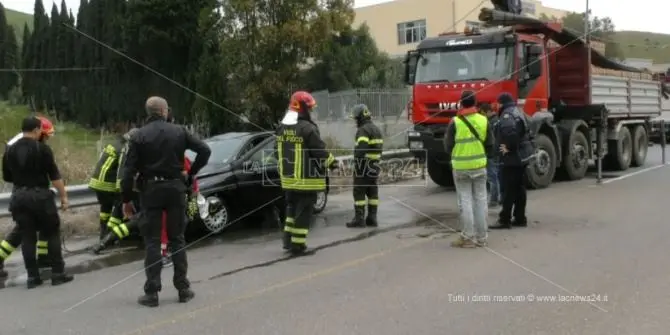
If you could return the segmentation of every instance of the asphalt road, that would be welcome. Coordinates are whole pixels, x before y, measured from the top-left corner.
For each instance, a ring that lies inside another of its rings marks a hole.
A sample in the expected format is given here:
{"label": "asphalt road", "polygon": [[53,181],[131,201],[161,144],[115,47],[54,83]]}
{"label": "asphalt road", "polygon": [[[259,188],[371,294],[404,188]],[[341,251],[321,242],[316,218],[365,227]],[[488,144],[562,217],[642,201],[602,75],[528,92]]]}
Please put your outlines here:
{"label": "asphalt road", "polygon": [[[308,242],[319,249],[313,256],[285,260],[276,241],[268,237],[202,247],[190,253],[190,272],[197,298],[188,304],[178,304],[170,282],[170,269],[166,270],[160,308],[148,309],[134,303],[143,283],[142,263],[136,262],[79,275],[74,283],[57,288],[48,286],[29,291],[19,286],[1,290],[0,325],[4,334],[345,334],[665,334],[669,326],[667,298],[670,286],[665,247],[670,228],[666,221],[666,193],[670,170],[665,166],[653,167],[661,161],[657,148],[652,148],[649,164],[644,168],[627,171],[628,175],[612,175],[599,187],[591,176],[579,182],[558,183],[547,189],[530,193],[529,210],[530,228],[490,233],[488,249],[452,249],[448,243],[456,236],[440,226],[455,224],[456,205],[453,193],[430,184],[419,187],[416,180],[385,188],[382,193],[382,226],[375,235],[372,230],[354,231],[344,229],[347,195],[337,195]],[[566,296],[570,299],[589,299],[593,302],[538,301],[553,298],[559,300]]]}

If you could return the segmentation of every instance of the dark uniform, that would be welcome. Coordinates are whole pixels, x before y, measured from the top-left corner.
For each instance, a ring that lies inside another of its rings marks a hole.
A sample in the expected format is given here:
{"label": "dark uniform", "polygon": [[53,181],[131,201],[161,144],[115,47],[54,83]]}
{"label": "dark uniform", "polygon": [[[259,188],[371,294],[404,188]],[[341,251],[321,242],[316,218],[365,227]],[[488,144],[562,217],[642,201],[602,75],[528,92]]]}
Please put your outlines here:
{"label": "dark uniform", "polygon": [[[64,273],[64,262],[61,248],[60,233],[60,219],[54,199],[54,193],[49,189],[50,181],[61,180],[60,174],[50,147],[43,143],[27,137],[23,137],[10,146],[3,156],[3,180],[14,184],[9,208],[22,236],[22,251],[24,262],[28,275],[28,288],[33,288],[42,284],[36,256],[37,233],[41,232],[48,243],[48,253],[52,270],[52,285],[58,285],[71,281],[73,277]],[[29,117],[23,121],[23,130],[29,133],[31,129],[39,129],[39,119]]]}
{"label": "dark uniform", "polygon": [[501,174],[500,178],[503,201],[503,206],[497,224],[489,227],[493,229],[510,228],[514,226],[527,227],[526,208],[526,169],[534,155],[530,129],[526,115],[518,109],[511,95],[503,92],[498,99],[501,111],[498,125],[496,129],[496,143],[506,146],[509,151],[505,154],[500,153]]}
{"label": "dark uniform", "polygon": [[[4,263],[21,244],[22,238],[19,227],[15,225],[11,231],[7,235],[4,240],[0,241],[0,278],[5,278],[8,274],[4,269]],[[48,242],[43,236],[42,232],[38,233],[37,249],[38,265],[41,267],[50,267],[48,259]],[[23,137],[23,133],[19,133],[6,144],[5,153],[7,152],[10,146]]]}
{"label": "dark uniform", "polygon": [[185,128],[166,122],[165,118],[159,115],[151,115],[144,126],[131,138],[125,163],[122,168],[121,190],[124,204],[130,202],[134,199],[134,181],[138,171],[141,182],[140,189],[140,202],[142,206],[142,222],[140,222],[140,233],[144,238],[146,249],[145,266],[147,279],[144,287],[145,295],[138,300],[140,304],[153,307],[158,305],[158,292],[162,290],[161,279],[162,260],[161,245],[162,213],[166,211],[166,223],[168,239],[174,265],[173,283],[178,292],[181,303],[190,300],[193,296],[187,276],[187,261],[184,236],[186,224],[185,220],[186,200],[185,196],[187,185],[182,174],[186,148],[198,153],[190,172],[190,177],[194,176],[208,161],[211,152],[207,144],[191,135]]}
{"label": "dark uniform", "polygon": [[102,240],[108,231],[108,225],[112,225],[119,224],[113,221],[121,219],[117,218],[112,219],[111,214],[114,204],[120,200],[119,189],[117,186],[117,174],[119,163],[119,156],[124,143],[120,140],[106,146],[103,150],[93,172],[93,176],[89,182],[89,188],[95,191],[100,208],[99,218],[100,222],[100,240]]}
{"label": "dark uniform", "polygon": [[284,248],[296,255],[305,252],[307,248],[306,242],[312,218],[317,193],[326,189],[326,169],[336,165],[335,157],[325,149],[325,144],[321,138],[317,126],[310,118],[309,113],[316,103],[313,97],[307,92],[299,91],[292,95],[288,111],[277,131],[277,151],[278,155],[281,186],[286,195],[287,211],[284,229]]}
{"label": "dark uniform", "polygon": [[[368,226],[375,227],[378,225],[377,220],[377,211],[379,203],[378,178],[380,171],[380,162],[383,146],[383,138],[381,130],[371,121],[371,113],[366,105],[361,104],[354,107],[352,116],[356,121],[358,129],[355,136],[353,189],[355,216],[353,220],[346,225],[351,228]],[[365,208],[366,204],[368,208],[368,215],[366,219],[365,215]]]}

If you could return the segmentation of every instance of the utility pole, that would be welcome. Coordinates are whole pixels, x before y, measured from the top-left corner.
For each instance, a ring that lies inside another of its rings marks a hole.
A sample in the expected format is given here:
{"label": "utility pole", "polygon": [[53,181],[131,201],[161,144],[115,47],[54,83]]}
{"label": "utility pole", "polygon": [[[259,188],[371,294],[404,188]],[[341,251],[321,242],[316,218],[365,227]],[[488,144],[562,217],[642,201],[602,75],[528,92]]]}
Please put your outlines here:
{"label": "utility pole", "polygon": [[[591,78],[591,48],[590,44],[591,42],[590,11],[589,0],[585,0],[586,2],[586,10],[584,16],[584,32],[585,46],[587,55],[588,73],[589,74],[588,78]],[[590,80],[587,84],[587,88],[589,99],[589,105],[591,102],[591,85]]]}

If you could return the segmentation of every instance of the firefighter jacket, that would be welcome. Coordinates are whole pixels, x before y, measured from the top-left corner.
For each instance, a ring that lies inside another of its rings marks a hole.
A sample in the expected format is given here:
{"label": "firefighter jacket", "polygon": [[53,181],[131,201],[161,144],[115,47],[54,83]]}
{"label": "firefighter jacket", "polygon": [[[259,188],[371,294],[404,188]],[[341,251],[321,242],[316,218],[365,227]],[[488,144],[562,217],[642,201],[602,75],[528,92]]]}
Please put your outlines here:
{"label": "firefighter jacket", "polygon": [[283,121],[277,132],[277,151],[279,162],[279,170],[282,189],[288,191],[317,192],[326,190],[326,171],[335,161],[335,157],[325,149],[325,143],[321,140],[317,125],[308,120],[298,119],[287,123]]}
{"label": "firefighter jacket", "polygon": [[383,138],[381,130],[369,119],[358,128],[355,137],[354,159],[355,176],[366,177],[376,177],[379,172],[379,160],[380,162],[383,146]]}
{"label": "firefighter jacket", "polygon": [[[126,143],[122,148],[118,156],[118,161],[117,176],[122,176],[129,145]],[[134,180],[134,185],[133,187],[136,192],[139,192],[139,183],[137,175]],[[117,191],[120,190],[121,186],[121,178],[117,178],[115,182],[115,184]]]}
{"label": "firefighter jacket", "polygon": [[122,145],[120,141],[118,141],[112,144],[109,144],[104,148],[96,165],[92,176],[89,182],[89,188],[90,188],[96,191],[111,192],[119,192],[117,180],[119,164],[119,159],[122,149]]}

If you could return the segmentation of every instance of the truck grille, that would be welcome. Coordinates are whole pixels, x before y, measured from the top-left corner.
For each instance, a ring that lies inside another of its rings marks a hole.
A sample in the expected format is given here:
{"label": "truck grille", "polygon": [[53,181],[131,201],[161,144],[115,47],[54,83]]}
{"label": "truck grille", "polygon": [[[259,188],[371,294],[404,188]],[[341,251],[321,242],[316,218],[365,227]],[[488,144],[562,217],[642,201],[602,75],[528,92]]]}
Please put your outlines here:
{"label": "truck grille", "polygon": [[458,110],[454,109],[441,109],[439,103],[426,103],[425,106],[427,113],[430,117],[445,117],[450,118],[456,116]]}

